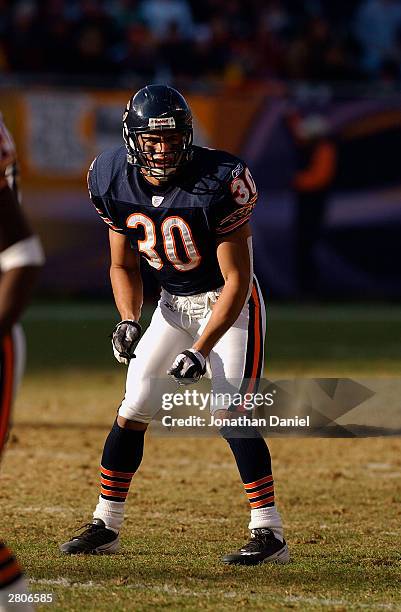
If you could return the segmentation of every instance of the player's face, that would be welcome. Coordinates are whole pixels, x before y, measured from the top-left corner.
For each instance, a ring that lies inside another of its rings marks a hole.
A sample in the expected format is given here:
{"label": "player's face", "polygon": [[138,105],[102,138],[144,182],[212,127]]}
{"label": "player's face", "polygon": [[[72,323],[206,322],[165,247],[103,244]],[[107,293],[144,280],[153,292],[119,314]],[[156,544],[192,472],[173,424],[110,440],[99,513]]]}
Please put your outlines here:
{"label": "player's face", "polygon": [[180,132],[155,132],[140,134],[138,139],[142,155],[146,160],[146,164],[151,170],[151,176],[157,179],[158,175],[163,176],[167,176],[174,173],[182,156],[182,153],[185,146],[185,136]]}
{"label": "player's face", "polygon": [[142,134],[140,136],[140,142],[142,151],[154,161],[155,161],[156,165],[162,166],[170,159],[173,164],[175,154],[183,149],[184,141],[184,137],[182,133],[176,132],[167,133],[163,132],[156,133]]}

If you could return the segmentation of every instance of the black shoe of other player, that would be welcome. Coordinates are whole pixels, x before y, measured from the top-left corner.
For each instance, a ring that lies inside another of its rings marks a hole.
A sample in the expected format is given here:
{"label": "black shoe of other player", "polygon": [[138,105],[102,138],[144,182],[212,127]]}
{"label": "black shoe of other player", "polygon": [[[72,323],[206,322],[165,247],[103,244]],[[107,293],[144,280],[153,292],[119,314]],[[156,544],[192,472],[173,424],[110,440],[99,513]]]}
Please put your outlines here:
{"label": "black shoe of other player", "polygon": [[222,561],[226,564],[251,565],[255,565],[266,562],[285,564],[289,562],[289,552],[285,540],[282,542],[276,538],[273,532],[267,528],[251,529],[251,539],[244,547],[233,553],[224,556]]}
{"label": "black shoe of other player", "polygon": [[60,552],[67,554],[98,554],[96,553],[110,554],[115,553],[119,547],[119,535],[113,531],[106,528],[103,520],[96,518],[91,522],[82,527],[86,529],[80,534],[74,537],[70,540],[60,545]]}

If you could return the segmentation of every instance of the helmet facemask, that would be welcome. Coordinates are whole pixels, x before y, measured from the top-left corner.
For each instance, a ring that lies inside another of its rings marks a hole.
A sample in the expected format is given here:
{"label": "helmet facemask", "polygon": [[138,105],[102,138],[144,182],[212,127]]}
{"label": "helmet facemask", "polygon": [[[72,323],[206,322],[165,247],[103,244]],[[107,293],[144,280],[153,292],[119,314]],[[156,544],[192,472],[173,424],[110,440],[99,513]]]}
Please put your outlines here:
{"label": "helmet facemask", "polygon": [[168,181],[174,175],[191,159],[192,151],[193,130],[189,128],[179,130],[171,129],[160,129],[152,131],[148,129],[138,129],[132,128],[127,130],[126,146],[128,153],[128,161],[133,165],[141,168],[144,174],[155,178],[162,182]]}

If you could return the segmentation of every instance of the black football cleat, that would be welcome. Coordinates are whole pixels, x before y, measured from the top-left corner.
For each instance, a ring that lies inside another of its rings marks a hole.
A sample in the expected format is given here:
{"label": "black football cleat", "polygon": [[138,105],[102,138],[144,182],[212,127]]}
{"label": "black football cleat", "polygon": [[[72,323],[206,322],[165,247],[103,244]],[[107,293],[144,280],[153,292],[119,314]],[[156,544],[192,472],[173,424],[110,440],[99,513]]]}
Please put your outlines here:
{"label": "black football cleat", "polygon": [[276,538],[273,532],[268,528],[260,528],[251,530],[251,539],[246,545],[234,553],[228,554],[223,557],[223,562],[226,564],[249,565],[255,565],[268,562],[272,563],[285,564],[290,561],[288,548],[285,539],[283,542]]}
{"label": "black football cleat", "polygon": [[92,522],[85,525],[81,528],[86,528],[82,533],[74,537],[70,540],[60,545],[60,551],[65,554],[98,554],[96,553],[111,554],[117,552],[119,545],[119,535],[109,529],[107,529],[103,520],[96,518]]}

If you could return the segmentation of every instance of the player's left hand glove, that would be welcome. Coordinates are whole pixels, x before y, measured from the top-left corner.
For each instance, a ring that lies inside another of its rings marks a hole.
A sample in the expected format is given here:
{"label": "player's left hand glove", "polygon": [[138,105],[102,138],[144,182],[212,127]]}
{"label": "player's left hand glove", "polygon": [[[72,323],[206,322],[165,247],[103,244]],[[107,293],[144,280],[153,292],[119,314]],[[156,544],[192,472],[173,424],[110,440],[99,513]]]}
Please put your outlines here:
{"label": "player's left hand glove", "polygon": [[131,358],[135,358],[134,348],[141,335],[142,330],[140,324],[133,320],[123,320],[116,325],[111,335],[113,351],[115,358],[121,363],[128,365]]}
{"label": "player's left hand glove", "polygon": [[171,367],[167,372],[168,375],[172,376],[179,385],[186,385],[193,384],[199,381],[206,371],[206,361],[203,355],[199,352],[193,349],[188,349],[179,354],[175,359]]}

